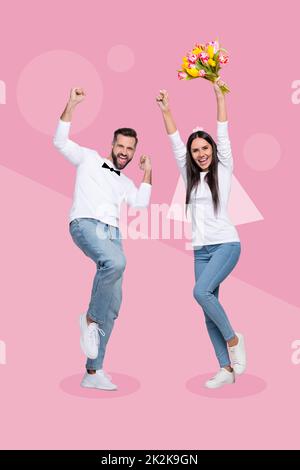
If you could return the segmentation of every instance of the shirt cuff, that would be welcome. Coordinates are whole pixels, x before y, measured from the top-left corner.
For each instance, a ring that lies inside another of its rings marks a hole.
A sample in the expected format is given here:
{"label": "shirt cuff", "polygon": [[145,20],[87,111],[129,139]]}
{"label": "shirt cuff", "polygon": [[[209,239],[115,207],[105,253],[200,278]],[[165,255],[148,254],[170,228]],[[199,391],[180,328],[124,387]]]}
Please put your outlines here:
{"label": "shirt cuff", "polygon": [[224,122],[218,121],[217,122],[217,130],[219,135],[227,135],[228,127],[228,121],[222,121]]}
{"label": "shirt cuff", "polygon": [[69,138],[68,137],[69,135],[71,122],[66,122],[59,119],[54,136],[54,141],[64,141]]}
{"label": "shirt cuff", "polygon": [[71,121],[69,122],[64,121],[60,119],[59,120],[59,127],[70,127],[71,125]]}
{"label": "shirt cuff", "polygon": [[138,197],[137,199],[139,208],[140,207],[148,207],[150,201],[152,186],[151,184],[144,182],[143,181],[140,185],[138,192]]}
{"label": "shirt cuff", "polygon": [[148,183],[144,182],[142,182],[139,187],[138,192],[138,199],[142,204],[143,206],[145,203],[146,207],[149,203],[151,195],[152,187],[152,185]]}
{"label": "shirt cuff", "polygon": [[178,130],[177,129],[174,133],[170,134],[168,134],[168,135],[170,139],[172,144],[175,146],[179,144],[181,144],[182,140],[181,138]]}
{"label": "shirt cuff", "polygon": [[140,184],[139,191],[139,197],[142,197],[143,200],[148,201],[150,201],[149,200],[151,194],[152,184],[148,183],[145,183],[144,181]]}

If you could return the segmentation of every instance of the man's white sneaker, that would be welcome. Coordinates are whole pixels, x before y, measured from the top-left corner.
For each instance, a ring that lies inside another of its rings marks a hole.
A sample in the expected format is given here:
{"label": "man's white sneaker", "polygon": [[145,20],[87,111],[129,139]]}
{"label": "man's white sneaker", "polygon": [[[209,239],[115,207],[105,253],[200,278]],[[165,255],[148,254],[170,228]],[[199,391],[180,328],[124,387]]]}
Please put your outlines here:
{"label": "man's white sneaker", "polygon": [[232,364],[232,366],[236,374],[239,375],[243,373],[245,371],[246,367],[246,355],[244,338],[242,334],[240,333],[235,333],[238,338],[238,344],[235,346],[229,347],[229,354]]}
{"label": "man's white sneaker", "polygon": [[88,358],[92,359],[96,359],[98,355],[98,351],[100,343],[100,339],[99,332],[103,336],[106,334],[99,327],[97,323],[94,322],[87,324],[86,314],[82,314],[80,317],[80,329],[81,333],[80,340],[81,349]]}
{"label": "man's white sneaker", "polygon": [[105,390],[117,390],[117,386],[111,382],[111,381],[102,369],[101,370],[97,370],[95,374],[89,374],[86,372],[81,383],[81,386],[84,387],[89,388],[93,388]]}
{"label": "man's white sneaker", "polygon": [[[104,370],[103,368],[102,370],[104,375],[110,380],[112,379],[111,375],[109,374],[105,371]],[[89,368],[88,370],[90,370]]]}
{"label": "man's white sneaker", "polygon": [[208,388],[213,389],[221,387],[224,385],[229,384],[233,384],[235,381],[235,376],[234,372],[230,372],[226,369],[225,368],[221,368],[214,377],[205,382],[205,386]]}
{"label": "man's white sneaker", "polygon": [[104,375],[110,380],[112,379],[111,375],[110,375],[106,372],[103,370]]}

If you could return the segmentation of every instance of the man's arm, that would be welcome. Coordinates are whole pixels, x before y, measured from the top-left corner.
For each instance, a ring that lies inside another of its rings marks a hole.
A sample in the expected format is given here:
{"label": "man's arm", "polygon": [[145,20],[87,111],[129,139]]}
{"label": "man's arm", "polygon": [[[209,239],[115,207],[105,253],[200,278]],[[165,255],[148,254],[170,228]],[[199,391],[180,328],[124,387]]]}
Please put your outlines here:
{"label": "man's arm", "polygon": [[150,158],[148,156],[142,155],[140,159],[140,163],[139,165],[141,170],[145,172],[144,173],[143,182],[150,184],[152,184],[152,167]]}
{"label": "man's arm", "polygon": [[72,88],[70,93],[70,97],[64,110],[60,118],[63,121],[67,122],[71,122],[74,110],[79,103],[82,102],[86,95],[85,94],[84,90],[81,88]]}
{"label": "man's arm", "polygon": [[84,100],[85,94],[83,88],[72,88],[70,93],[70,97],[58,123],[56,131],[53,139],[53,143],[57,150],[62,154],[72,163],[77,166],[83,161],[85,154],[86,148],[81,146],[69,139],[69,135],[73,113],[78,103]]}
{"label": "man's arm", "polygon": [[148,156],[143,155],[140,159],[140,163],[139,165],[141,170],[144,171],[144,175],[143,180],[139,188],[136,187],[131,180],[126,195],[126,201],[131,207],[140,208],[145,208],[149,205],[150,201],[152,186],[152,170],[151,161]]}

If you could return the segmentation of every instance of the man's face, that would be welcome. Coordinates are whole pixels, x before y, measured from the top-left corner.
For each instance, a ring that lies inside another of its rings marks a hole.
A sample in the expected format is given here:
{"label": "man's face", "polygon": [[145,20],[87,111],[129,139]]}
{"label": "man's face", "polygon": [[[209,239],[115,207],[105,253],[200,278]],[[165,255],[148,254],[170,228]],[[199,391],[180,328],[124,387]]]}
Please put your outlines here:
{"label": "man's face", "polygon": [[116,142],[112,146],[112,156],[113,162],[116,168],[120,170],[124,169],[128,163],[132,160],[136,149],[136,141],[134,137],[125,136],[118,134]]}

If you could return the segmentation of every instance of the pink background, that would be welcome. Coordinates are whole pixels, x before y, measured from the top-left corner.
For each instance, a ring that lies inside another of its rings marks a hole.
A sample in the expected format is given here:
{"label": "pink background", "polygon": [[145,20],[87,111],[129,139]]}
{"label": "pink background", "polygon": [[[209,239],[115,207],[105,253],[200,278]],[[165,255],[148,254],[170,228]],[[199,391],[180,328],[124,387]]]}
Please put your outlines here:
{"label": "pink background", "polygon": [[[299,2],[292,1],[276,4],[270,1],[244,3],[215,1],[210,5],[194,1],[149,3],[134,1],[108,3],[88,0],[82,5],[72,1],[3,1],[0,5],[0,78],[6,85],[6,103],[0,104],[1,139],[0,156],[2,235],[1,251],[2,281],[0,337],[7,347],[6,364],[0,364],[0,384],[1,448],[94,448],[98,449],[175,448],[299,448],[299,367],[291,362],[291,344],[299,335],[299,304],[298,195],[300,163],[298,158],[299,108],[292,100],[292,83],[299,79],[298,34]],[[110,345],[106,365],[119,385],[119,391],[113,394],[84,391],[78,386],[85,362],[78,345],[78,316],[87,307],[94,267],[73,244],[68,232],[67,221],[76,170],[52,147],[52,136],[72,86],[84,86],[88,96],[74,115],[71,138],[84,145],[96,149],[104,156],[108,153],[113,130],[122,125],[137,128],[140,140],[136,158],[125,172],[138,183],[141,178],[137,163],[140,153],[148,153],[152,158],[154,170],[153,203],[171,203],[178,181],[178,175],[154,98],[160,88],[168,89],[177,123],[184,139],[198,124],[215,135],[215,103],[210,84],[203,80],[179,82],[176,72],[186,51],[196,42],[212,40],[218,37],[230,53],[230,62],[222,72],[232,91],[228,100],[231,139],[235,158],[235,177],[262,217],[259,222],[241,202],[240,209],[248,221],[238,226],[242,247],[242,257],[232,276],[222,286],[221,295],[234,327],[245,334],[248,346],[249,370],[232,388],[206,393],[202,381],[217,368],[204,326],[202,313],[192,297],[193,273],[191,253],[185,250],[183,241],[124,240],[128,261],[122,309]],[[232,418],[238,434],[228,432]]]}

